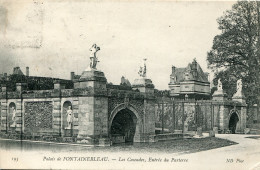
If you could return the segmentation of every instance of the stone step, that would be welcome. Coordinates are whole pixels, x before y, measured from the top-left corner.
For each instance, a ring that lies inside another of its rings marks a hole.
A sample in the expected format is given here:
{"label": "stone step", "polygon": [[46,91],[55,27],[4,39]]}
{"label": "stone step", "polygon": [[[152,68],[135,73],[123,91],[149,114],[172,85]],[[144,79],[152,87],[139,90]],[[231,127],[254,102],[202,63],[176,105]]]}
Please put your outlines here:
{"label": "stone step", "polygon": [[250,134],[255,134],[260,135],[260,129],[250,129]]}

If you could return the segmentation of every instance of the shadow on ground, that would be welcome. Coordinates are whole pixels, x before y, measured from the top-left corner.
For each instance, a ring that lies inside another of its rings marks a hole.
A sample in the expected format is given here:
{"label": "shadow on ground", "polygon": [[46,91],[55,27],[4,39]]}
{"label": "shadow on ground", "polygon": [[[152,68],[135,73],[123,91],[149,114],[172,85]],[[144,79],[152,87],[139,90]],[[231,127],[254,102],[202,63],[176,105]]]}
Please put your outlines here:
{"label": "shadow on ground", "polygon": [[0,140],[0,149],[11,150],[34,151],[49,151],[57,153],[64,152],[73,152],[73,153],[77,152],[81,153],[86,152],[109,152],[114,153],[118,152],[133,153],[173,153],[184,154],[197,152],[228,146],[233,145],[237,143],[224,139],[213,137],[208,137],[204,138],[179,139],[167,141],[162,141],[155,143],[130,143],[115,145],[108,147],[89,147],[83,146],[65,145],[61,145],[46,143],[36,143],[20,141],[21,142],[15,141],[8,141]]}

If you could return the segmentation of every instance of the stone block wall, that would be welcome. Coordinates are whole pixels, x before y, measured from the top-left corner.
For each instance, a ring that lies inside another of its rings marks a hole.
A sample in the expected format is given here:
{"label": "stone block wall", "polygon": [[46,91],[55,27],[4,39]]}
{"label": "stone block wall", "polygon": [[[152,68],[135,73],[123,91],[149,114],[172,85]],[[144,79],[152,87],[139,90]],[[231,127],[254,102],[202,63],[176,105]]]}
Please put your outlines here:
{"label": "stone block wall", "polygon": [[[144,134],[148,137],[150,135],[154,135],[155,133],[155,101],[153,100],[145,99],[144,104],[145,109],[144,110]],[[147,141],[147,138],[146,139]]]}
{"label": "stone block wall", "polygon": [[257,113],[257,106],[255,105],[256,106],[252,106],[248,109],[247,114],[247,127],[249,128],[253,128],[260,129],[260,122],[258,120],[259,116],[260,118],[260,113]]}
{"label": "stone block wall", "polygon": [[97,135],[104,137],[108,137],[108,99],[103,97],[98,97],[94,98],[94,121],[94,133],[97,137]]}
{"label": "stone block wall", "polygon": [[93,138],[94,136],[94,97],[79,97],[79,101],[78,118],[79,119],[78,126],[79,130],[78,137],[80,138],[84,138],[88,137]]}

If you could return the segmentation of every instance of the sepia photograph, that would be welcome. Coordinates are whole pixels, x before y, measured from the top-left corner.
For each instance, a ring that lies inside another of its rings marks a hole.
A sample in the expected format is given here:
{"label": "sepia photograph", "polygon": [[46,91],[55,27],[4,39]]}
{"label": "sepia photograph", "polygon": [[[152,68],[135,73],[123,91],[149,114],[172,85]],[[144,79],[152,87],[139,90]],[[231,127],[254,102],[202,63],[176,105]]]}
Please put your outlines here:
{"label": "sepia photograph", "polygon": [[183,1],[173,0],[0,0],[0,169],[150,169],[193,169],[260,170],[260,1],[231,1],[187,0]]}

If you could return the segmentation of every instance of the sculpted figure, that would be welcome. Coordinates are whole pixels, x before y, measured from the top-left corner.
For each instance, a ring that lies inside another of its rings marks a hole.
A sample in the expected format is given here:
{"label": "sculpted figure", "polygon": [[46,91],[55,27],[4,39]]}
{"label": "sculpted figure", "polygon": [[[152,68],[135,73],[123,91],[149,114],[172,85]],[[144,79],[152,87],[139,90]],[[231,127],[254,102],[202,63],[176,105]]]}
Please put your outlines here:
{"label": "sculpted figure", "polygon": [[242,90],[242,79],[239,79],[237,82],[237,92],[243,91]]}
{"label": "sculpted figure", "polygon": [[220,79],[218,79],[218,85],[217,89],[220,90],[222,90],[222,81],[221,83]]}
{"label": "sculpted figure", "polygon": [[100,50],[100,46],[99,48],[96,44],[93,44],[91,48],[89,50],[91,51],[90,56],[90,68],[95,69],[96,69],[97,62],[99,62],[97,57],[96,56],[96,52]]}
{"label": "sculpted figure", "polygon": [[74,117],[73,112],[71,109],[71,106],[68,106],[67,115],[66,113],[67,117],[68,127],[65,129],[71,129],[71,128],[73,121]]}
{"label": "sculpted figure", "polygon": [[11,127],[15,127],[16,125],[15,116],[16,118],[16,109],[13,107],[11,107],[12,111],[12,119],[13,123],[12,123]]}
{"label": "sculpted figure", "polygon": [[147,59],[144,59],[144,67],[140,67],[138,74],[142,77],[146,77],[146,63],[145,63]]}

